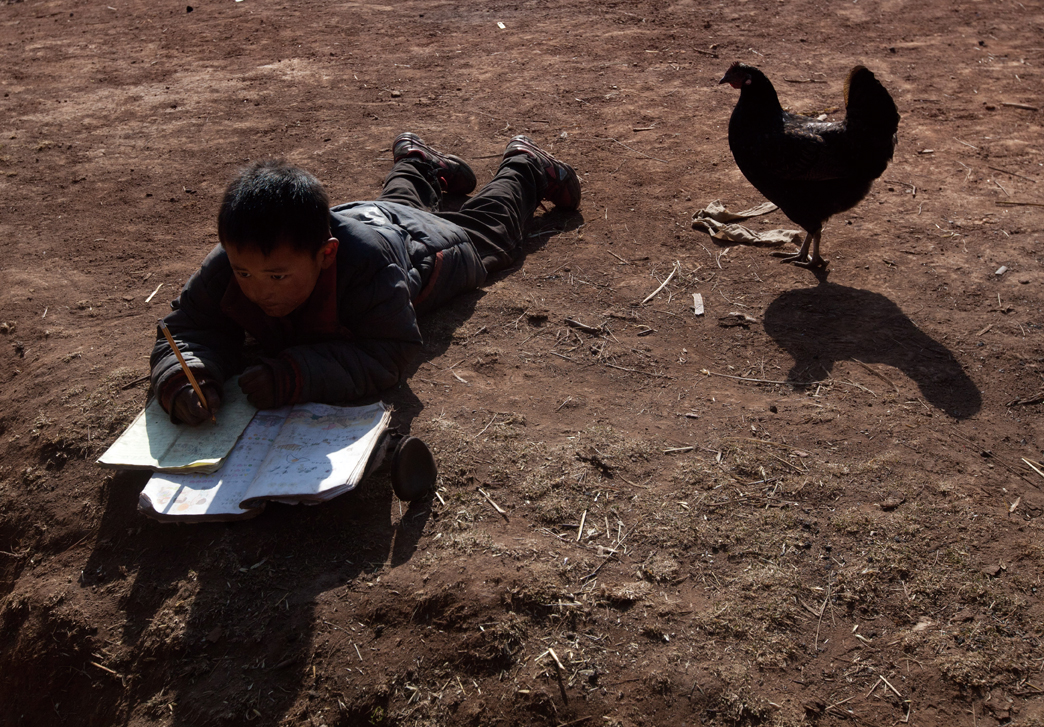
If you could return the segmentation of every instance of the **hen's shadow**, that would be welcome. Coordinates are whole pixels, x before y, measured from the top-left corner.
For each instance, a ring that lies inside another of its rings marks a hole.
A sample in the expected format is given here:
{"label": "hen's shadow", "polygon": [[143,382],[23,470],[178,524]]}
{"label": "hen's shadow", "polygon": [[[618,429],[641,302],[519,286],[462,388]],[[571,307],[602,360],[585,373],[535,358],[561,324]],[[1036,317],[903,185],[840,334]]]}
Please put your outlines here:
{"label": "hen's shadow", "polygon": [[794,358],[795,362],[788,375],[790,381],[819,381],[828,377],[835,362],[845,360],[885,364],[899,369],[917,384],[926,401],[958,420],[977,414],[981,407],[981,393],[949,350],[917,327],[893,301],[878,293],[826,282],[824,275],[819,286],[785,292],[771,303],[765,313],[764,323],[767,334]]}

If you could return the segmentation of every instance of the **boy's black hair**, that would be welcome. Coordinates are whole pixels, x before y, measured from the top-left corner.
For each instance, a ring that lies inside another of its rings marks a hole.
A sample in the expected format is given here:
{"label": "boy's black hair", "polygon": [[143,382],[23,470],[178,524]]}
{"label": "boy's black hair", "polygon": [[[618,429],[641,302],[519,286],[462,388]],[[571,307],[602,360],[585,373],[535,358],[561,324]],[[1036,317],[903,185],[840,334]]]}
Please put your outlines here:
{"label": "boy's black hair", "polygon": [[265,256],[282,244],[289,243],[296,249],[313,254],[317,253],[330,237],[329,198],[321,184],[311,173],[280,160],[269,159],[255,162],[240,172],[226,190],[218,216],[218,235],[222,245],[259,250]]}

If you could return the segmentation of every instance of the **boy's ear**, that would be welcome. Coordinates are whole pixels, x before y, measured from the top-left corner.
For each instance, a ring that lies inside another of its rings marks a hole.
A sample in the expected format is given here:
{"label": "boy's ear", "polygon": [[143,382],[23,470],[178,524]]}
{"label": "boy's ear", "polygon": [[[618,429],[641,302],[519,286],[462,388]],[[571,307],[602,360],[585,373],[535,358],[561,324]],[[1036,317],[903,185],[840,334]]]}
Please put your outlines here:
{"label": "boy's ear", "polygon": [[332,265],[336,259],[336,255],[339,245],[339,240],[335,237],[331,237],[319,251],[320,260],[322,269],[326,269]]}

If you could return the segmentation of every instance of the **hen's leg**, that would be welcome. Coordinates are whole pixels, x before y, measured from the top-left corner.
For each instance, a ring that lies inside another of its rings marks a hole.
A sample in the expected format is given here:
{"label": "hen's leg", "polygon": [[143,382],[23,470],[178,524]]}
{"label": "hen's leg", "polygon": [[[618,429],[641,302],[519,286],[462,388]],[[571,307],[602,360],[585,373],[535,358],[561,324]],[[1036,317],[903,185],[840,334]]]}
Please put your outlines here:
{"label": "hen's leg", "polygon": [[802,260],[794,260],[795,264],[808,268],[816,268],[825,267],[827,263],[821,256],[819,252],[821,232],[821,230],[814,233],[812,244],[812,250],[810,259],[806,261]]}
{"label": "hen's leg", "polygon": [[795,254],[777,253],[773,253],[773,255],[781,258],[781,262],[800,264],[807,264],[807,257],[814,233],[808,232],[799,251]]}

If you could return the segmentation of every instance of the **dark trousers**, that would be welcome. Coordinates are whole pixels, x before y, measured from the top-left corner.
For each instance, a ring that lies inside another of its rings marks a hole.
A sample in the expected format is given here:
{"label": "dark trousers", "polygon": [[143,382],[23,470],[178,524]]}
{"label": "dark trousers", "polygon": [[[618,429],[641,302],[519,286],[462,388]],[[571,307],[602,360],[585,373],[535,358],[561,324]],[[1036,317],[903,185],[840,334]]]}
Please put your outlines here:
{"label": "dark trousers", "polygon": [[542,197],[547,183],[544,172],[537,161],[528,155],[522,154],[504,159],[493,179],[465,202],[458,211],[443,211],[441,187],[429,163],[411,156],[400,160],[385,179],[380,201],[389,201],[432,212],[464,229],[478,252],[487,273],[494,273],[511,265],[517,257],[523,241],[526,227]]}

